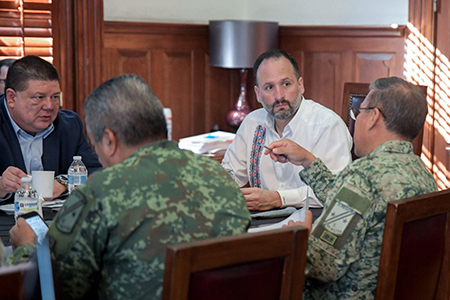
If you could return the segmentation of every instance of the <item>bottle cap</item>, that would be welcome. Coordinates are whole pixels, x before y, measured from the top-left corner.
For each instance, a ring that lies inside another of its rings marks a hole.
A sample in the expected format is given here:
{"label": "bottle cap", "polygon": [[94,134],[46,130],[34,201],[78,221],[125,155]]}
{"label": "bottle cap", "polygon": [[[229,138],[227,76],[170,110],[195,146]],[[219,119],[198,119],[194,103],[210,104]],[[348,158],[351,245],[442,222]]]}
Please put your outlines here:
{"label": "bottle cap", "polygon": [[82,158],[82,156],[73,156],[73,160],[81,160]]}
{"label": "bottle cap", "polygon": [[25,176],[27,177],[22,177],[21,180],[22,183],[27,183],[32,181],[32,177],[30,176]]}

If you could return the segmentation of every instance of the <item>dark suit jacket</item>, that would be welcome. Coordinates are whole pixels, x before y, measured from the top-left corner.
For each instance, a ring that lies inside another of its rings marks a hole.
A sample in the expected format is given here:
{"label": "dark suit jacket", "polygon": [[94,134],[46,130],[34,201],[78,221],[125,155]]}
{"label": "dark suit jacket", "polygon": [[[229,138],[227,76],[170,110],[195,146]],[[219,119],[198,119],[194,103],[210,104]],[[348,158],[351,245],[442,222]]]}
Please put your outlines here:
{"label": "dark suit jacket", "polygon": [[[59,110],[58,115],[54,122],[54,131],[43,140],[43,152],[42,161],[44,170],[55,171],[55,176],[61,174],[66,174],[75,154],[82,156],[82,160],[88,169],[89,175],[102,167],[97,156],[90,146],[84,134],[84,129],[80,117],[74,112],[67,110]],[[12,126],[4,104],[5,99],[3,94],[0,98],[0,176],[10,166],[18,167],[26,173],[26,169],[19,142]]]}

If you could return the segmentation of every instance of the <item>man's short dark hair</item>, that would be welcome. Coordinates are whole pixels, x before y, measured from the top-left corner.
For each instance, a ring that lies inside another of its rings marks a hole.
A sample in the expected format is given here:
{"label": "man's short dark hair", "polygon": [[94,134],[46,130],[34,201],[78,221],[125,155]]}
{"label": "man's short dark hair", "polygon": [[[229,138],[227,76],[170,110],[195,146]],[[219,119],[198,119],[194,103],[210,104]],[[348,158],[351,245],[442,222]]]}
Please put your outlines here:
{"label": "man's short dark hair", "polygon": [[426,98],[420,88],[397,77],[389,77],[375,80],[370,86],[371,92],[367,103],[369,107],[377,107],[383,112],[386,128],[390,131],[412,140],[419,134],[424,124],[427,115],[428,109]]}
{"label": "man's short dark hair", "polygon": [[272,58],[276,58],[277,59],[283,57],[289,60],[289,61],[293,67],[296,75],[297,81],[300,77],[300,75],[299,68],[297,62],[291,55],[284,51],[279,49],[273,49],[275,50],[270,50],[263,53],[257,58],[254,64],[253,69],[253,74],[255,85],[258,86],[257,77],[257,72],[259,68],[259,67],[264,60]]}
{"label": "man's short dark hair", "polygon": [[23,91],[27,89],[29,80],[50,81],[58,81],[60,84],[60,77],[56,69],[52,64],[37,56],[26,56],[14,62],[9,69],[8,72],[5,84],[5,91],[10,88],[16,91]]}
{"label": "man's short dark hair", "polygon": [[85,120],[88,131],[93,135],[96,143],[101,142],[105,130],[109,129],[114,132],[120,142],[127,146],[137,146],[143,143],[167,138],[167,128],[162,106],[160,102],[146,82],[139,76],[132,74],[125,74],[114,77],[103,83],[92,92],[87,98],[84,104],[84,108]]}

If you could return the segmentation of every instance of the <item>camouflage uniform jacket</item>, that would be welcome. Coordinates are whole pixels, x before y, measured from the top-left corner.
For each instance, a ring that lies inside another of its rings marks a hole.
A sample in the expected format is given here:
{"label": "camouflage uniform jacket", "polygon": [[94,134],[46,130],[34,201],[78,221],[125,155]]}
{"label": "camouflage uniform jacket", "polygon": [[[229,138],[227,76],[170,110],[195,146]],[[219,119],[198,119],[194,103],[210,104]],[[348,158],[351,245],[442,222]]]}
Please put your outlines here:
{"label": "camouflage uniform jacket", "polygon": [[164,269],[166,245],[246,232],[250,219],[245,199],[237,186],[226,171],[216,161],[178,148],[176,142],[166,141],[153,142],[141,148],[123,162],[94,174],[70,196],[52,223],[48,233],[55,271],[55,277],[61,281],[66,299],[157,299],[161,297]]}
{"label": "camouflage uniform jacket", "polygon": [[368,155],[351,163],[339,174],[333,175],[319,158],[300,173],[301,178],[314,189],[317,196],[324,201],[324,210],[320,218],[315,221],[309,241],[305,291],[304,299],[374,299],[384,226],[387,202],[436,191],[437,187],[435,181],[418,156],[414,155],[411,143],[399,141],[390,141],[379,146]]}

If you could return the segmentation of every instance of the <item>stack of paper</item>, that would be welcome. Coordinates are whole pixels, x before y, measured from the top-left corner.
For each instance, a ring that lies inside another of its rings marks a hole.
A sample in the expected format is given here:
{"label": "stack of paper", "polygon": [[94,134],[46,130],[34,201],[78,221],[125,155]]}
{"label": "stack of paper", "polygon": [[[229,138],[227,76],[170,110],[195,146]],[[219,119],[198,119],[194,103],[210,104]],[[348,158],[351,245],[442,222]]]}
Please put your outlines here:
{"label": "stack of paper", "polygon": [[190,137],[179,139],[179,149],[185,149],[190,150],[197,154],[216,153],[224,153],[235,137],[235,133],[220,131],[214,131],[216,132],[207,133]]}
{"label": "stack of paper", "polygon": [[299,222],[298,221],[304,222],[305,220],[306,211],[305,207],[304,207],[300,209],[291,214],[289,217],[277,223],[269,225],[262,225],[258,227],[252,227],[248,229],[248,232],[251,233],[264,231],[276,229],[281,228],[285,225],[287,225],[289,221]]}

